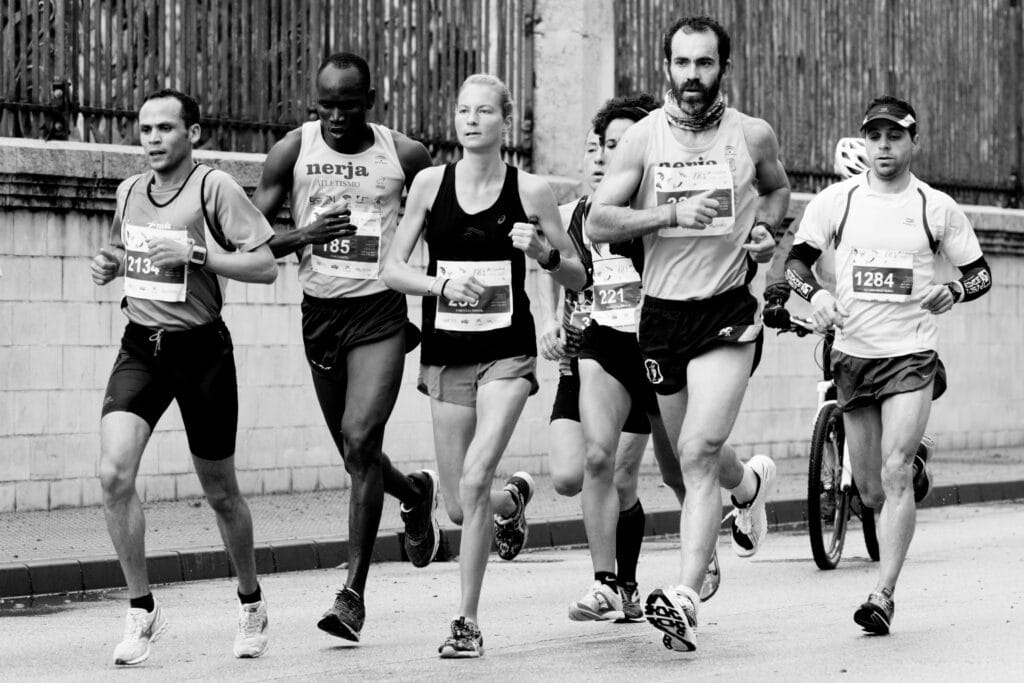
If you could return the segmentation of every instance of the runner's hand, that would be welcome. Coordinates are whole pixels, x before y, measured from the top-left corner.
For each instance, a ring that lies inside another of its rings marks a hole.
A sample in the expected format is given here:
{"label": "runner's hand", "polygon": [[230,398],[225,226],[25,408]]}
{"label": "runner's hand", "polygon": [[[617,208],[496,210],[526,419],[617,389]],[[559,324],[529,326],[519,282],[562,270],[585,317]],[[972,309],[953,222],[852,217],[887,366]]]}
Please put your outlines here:
{"label": "runner's hand", "polygon": [[522,251],[530,258],[537,261],[546,257],[552,248],[534,222],[515,222],[509,234],[514,247]]}
{"label": "runner's hand", "polygon": [[833,327],[842,328],[849,315],[848,311],[839,303],[831,293],[825,290],[819,290],[812,298],[813,313],[812,318],[817,332],[822,333]]}
{"label": "runner's hand", "polygon": [[954,301],[952,293],[946,285],[940,284],[932,284],[926,292],[920,306],[923,309],[935,315],[942,314],[949,311],[953,307]]}
{"label": "runner's hand", "polygon": [[743,249],[747,250],[754,261],[758,263],[766,263],[771,261],[775,249],[776,243],[771,233],[762,224],[756,224],[750,232],[747,243],[742,245]]}
{"label": "runner's hand", "polygon": [[100,248],[99,252],[93,257],[91,264],[91,274],[93,282],[97,285],[104,285],[110,282],[117,276],[120,266],[120,261],[115,252],[107,248]]}
{"label": "runner's hand", "polygon": [[355,233],[356,228],[350,222],[350,210],[347,202],[343,201],[329,210],[312,223],[303,228],[307,244],[325,244],[339,238],[350,236]]}
{"label": "runner's hand", "polygon": [[542,356],[546,359],[552,361],[557,361],[561,359],[565,356],[564,342],[562,336],[561,326],[551,325],[540,337],[538,341],[538,346]]}
{"label": "runner's hand", "polygon": [[465,303],[472,303],[477,302],[485,290],[483,284],[473,276],[454,278],[449,279],[444,287],[444,298],[452,302]]}
{"label": "runner's hand", "polygon": [[706,229],[717,215],[718,201],[710,198],[714,190],[710,189],[677,202],[674,206],[675,212],[675,222],[678,227],[694,229]]}
{"label": "runner's hand", "polygon": [[189,245],[166,237],[157,237],[147,241],[148,247],[148,258],[153,265],[159,268],[170,268],[183,266],[188,263]]}

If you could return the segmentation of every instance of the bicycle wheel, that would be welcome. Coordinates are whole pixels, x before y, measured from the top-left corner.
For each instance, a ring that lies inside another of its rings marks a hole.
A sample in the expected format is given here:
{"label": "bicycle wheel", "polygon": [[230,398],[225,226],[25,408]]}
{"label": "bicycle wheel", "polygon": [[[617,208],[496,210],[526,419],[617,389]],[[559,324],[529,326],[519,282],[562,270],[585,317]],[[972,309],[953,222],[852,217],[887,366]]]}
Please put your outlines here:
{"label": "bicycle wheel", "polygon": [[811,445],[808,473],[807,521],[812,552],[815,562],[820,569],[827,570],[834,569],[841,559],[850,507],[850,491],[841,489],[844,438],[842,413],[833,400],[822,406],[815,423]]}

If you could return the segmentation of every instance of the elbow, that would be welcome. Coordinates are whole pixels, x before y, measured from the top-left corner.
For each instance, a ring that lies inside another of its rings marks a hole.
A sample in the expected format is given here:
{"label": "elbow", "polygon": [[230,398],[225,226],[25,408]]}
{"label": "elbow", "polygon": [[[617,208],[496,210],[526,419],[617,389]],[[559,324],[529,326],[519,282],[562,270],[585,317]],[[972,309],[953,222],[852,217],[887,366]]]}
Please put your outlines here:
{"label": "elbow", "polygon": [[270,258],[268,262],[264,263],[258,272],[255,281],[262,284],[271,284],[275,282],[279,272],[276,260]]}
{"label": "elbow", "polygon": [[393,290],[397,290],[394,275],[395,268],[391,262],[386,261],[382,266],[380,277],[386,287]]}

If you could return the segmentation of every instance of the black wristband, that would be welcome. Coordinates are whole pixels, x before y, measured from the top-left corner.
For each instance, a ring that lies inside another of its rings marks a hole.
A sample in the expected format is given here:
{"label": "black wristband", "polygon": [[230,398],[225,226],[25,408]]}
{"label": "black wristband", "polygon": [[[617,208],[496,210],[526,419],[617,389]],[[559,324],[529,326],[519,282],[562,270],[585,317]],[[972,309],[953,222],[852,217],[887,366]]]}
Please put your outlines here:
{"label": "black wristband", "polygon": [[440,296],[444,296],[445,285],[446,286],[450,280],[450,278],[446,278],[443,282],[441,287],[440,290]]}
{"label": "black wristband", "polygon": [[953,303],[956,304],[962,299],[963,295],[961,290],[952,282],[947,282],[946,285],[953,297]]}
{"label": "black wristband", "polygon": [[560,251],[556,248],[552,248],[549,252],[547,261],[544,263],[539,263],[541,268],[549,272],[554,272],[558,270],[561,264]]}

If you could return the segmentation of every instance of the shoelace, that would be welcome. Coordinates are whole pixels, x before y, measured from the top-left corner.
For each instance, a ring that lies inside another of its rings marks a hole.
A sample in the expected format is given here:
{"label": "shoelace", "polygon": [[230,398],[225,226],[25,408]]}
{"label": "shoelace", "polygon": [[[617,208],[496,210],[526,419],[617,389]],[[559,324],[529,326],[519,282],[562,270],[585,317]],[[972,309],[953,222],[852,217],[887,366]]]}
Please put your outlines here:
{"label": "shoelace", "polygon": [[743,508],[736,511],[735,521],[737,529],[743,533],[748,534],[752,531],[753,523],[752,508]]}
{"label": "shoelace", "polygon": [[143,631],[145,629],[147,618],[147,613],[129,612],[126,617],[126,625],[124,639],[140,639]]}
{"label": "shoelace", "polygon": [[261,632],[262,628],[262,621],[257,610],[250,610],[243,607],[239,620],[239,627],[245,636],[255,635]]}

